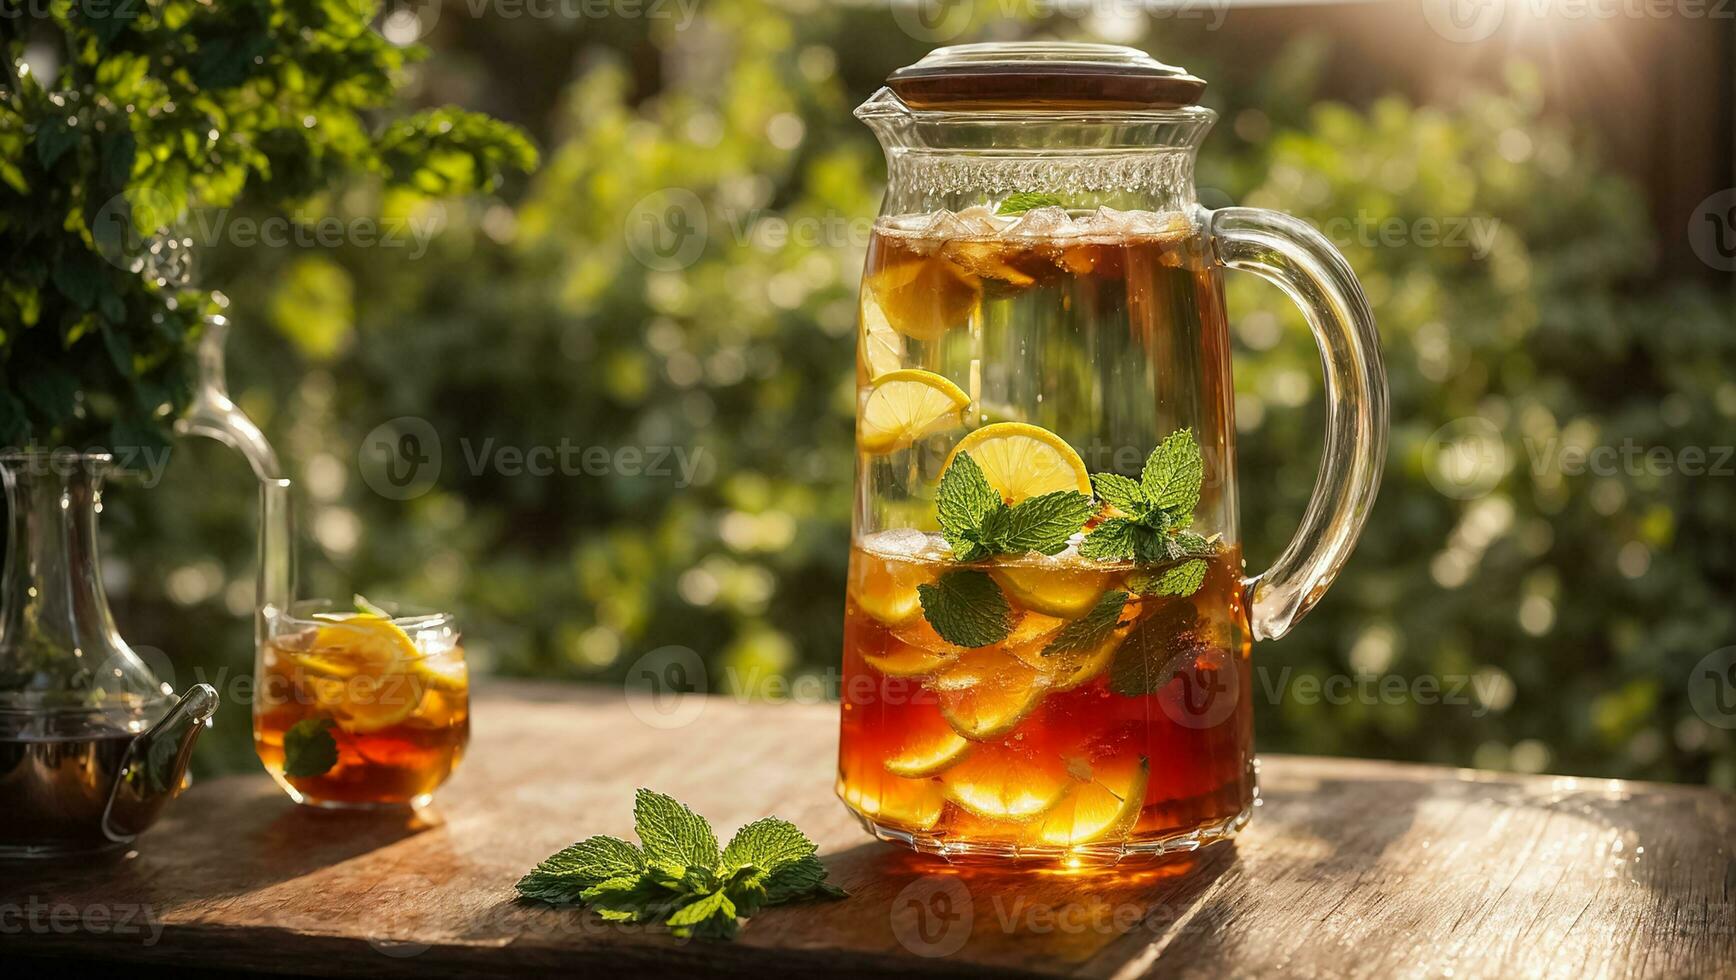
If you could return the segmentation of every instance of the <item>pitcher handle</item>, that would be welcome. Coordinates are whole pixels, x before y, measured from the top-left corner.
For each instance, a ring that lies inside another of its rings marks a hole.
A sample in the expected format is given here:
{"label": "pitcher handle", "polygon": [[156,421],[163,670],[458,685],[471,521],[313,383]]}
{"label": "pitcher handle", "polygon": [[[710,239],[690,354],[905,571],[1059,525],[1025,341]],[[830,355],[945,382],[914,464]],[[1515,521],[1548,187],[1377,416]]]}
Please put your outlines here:
{"label": "pitcher handle", "polygon": [[1216,261],[1226,268],[1250,271],[1279,287],[1303,311],[1320,351],[1325,378],[1326,426],[1325,443],[1315,487],[1296,534],[1269,569],[1247,580],[1253,636],[1260,640],[1281,638],[1323,596],[1353,549],[1376,496],[1385,459],[1388,428],[1388,390],[1373,313],[1346,260],[1323,235],[1296,217],[1261,209],[1231,207],[1207,214]]}

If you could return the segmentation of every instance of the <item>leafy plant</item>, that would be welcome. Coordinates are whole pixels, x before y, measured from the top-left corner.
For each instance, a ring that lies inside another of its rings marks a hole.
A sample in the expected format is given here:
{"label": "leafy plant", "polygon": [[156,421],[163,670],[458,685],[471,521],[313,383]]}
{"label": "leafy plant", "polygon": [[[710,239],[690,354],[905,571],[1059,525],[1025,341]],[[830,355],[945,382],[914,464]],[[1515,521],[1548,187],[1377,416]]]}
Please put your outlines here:
{"label": "leafy plant", "polygon": [[791,823],[771,816],[745,825],[721,850],[709,824],[692,810],[668,796],[641,788],[636,794],[634,812],[639,846],[606,835],[587,838],[547,858],[518,882],[517,891],[523,898],[588,907],[606,921],[665,924],[673,935],[732,940],[739,930],[738,918],[754,916],[761,908],[802,900],[845,897],[845,891],[826,881],[827,871],[815,855],[816,845]]}
{"label": "leafy plant", "polygon": [[427,194],[454,194],[496,186],[505,172],[534,166],[535,152],[518,130],[475,113],[443,108],[395,118],[387,114],[404,67],[422,52],[396,47],[369,28],[380,7],[374,0],[140,0],[132,3],[39,5],[42,16],[9,15],[0,21],[0,387],[0,445],[42,444],[87,447],[150,447],[166,442],[167,426],[189,402],[192,352],[204,317],[222,306],[222,297],[188,286],[187,255],[191,242],[170,232],[191,208],[270,207],[302,199],[360,175]]}

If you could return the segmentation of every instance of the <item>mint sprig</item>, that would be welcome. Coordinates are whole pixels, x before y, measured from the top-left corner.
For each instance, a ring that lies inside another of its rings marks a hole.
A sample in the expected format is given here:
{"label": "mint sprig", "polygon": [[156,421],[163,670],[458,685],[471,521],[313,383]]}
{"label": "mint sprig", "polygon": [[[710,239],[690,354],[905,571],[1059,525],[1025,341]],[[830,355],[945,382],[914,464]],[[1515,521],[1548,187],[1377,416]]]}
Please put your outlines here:
{"label": "mint sprig", "polygon": [[999,642],[1009,635],[1012,625],[1012,607],[999,587],[989,575],[977,569],[959,569],[943,574],[935,583],[918,585],[918,595],[925,618],[941,638],[958,646],[978,648]]}
{"label": "mint sprig", "polygon": [[1098,509],[1089,496],[1073,491],[1061,490],[1033,497],[1009,507],[990,484],[969,452],[959,452],[942,476],[936,491],[937,521],[957,560],[967,563],[1000,554],[1021,555],[1033,552],[1051,556],[1060,552]]}
{"label": "mint sprig", "polygon": [[337,743],[331,732],[334,723],[328,718],[304,718],[289,728],[283,736],[284,774],[292,778],[309,778],[323,775],[335,767],[339,756]]}
{"label": "mint sprig", "polygon": [[1040,207],[1063,206],[1062,199],[1052,194],[1033,192],[1014,192],[1004,199],[995,211],[999,215],[1020,215]]}
{"label": "mint sprig", "polygon": [[[1091,478],[1096,497],[1120,513],[1103,520],[1087,535],[1079,550],[1082,556],[1096,560],[1133,560],[1141,564],[1160,564],[1207,554],[1211,551],[1210,541],[1188,530],[1200,498],[1204,472],[1204,457],[1190,429],[1181,429],[1166,437],[1148,456],[1138,481],[1113,473],[1093,474]],[[1135,591],[1150,595],[1191,595],[1203,580],[1204,566],[1190,562],[1181,567],[1189,570],[1159,580],[1146,578],[1145,585],[1134,585]]]}
{"label": "mint sprig", "polygon": [[520,897],[556,904],[576,904],[590,909],[607,921],[664,924],[675,936],[731,940],[738,934],[740,917],[750,917],[765,907],[807,899],[844,897],[846,892],[825,880],[827,871],[815,855],[816,845],[791,823],[772,816],[742,827],[721,851],[710,825],[692,810],[668,796],[640,788],[633,808],[640,845],[601,835],[574,844],[542,861],[516,885]]}

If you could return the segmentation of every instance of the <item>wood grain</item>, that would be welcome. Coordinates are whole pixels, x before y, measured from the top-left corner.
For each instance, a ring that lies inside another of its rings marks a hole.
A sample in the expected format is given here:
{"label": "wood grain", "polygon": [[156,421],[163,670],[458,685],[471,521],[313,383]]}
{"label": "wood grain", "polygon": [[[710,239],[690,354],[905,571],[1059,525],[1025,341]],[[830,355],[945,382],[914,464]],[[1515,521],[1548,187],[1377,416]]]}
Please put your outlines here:
{"label": "wood grain", "polygon": [[[0,866],[0,940],[8,956],[67,956],[331,975],[432,976],[535,970],[787,975],[1076,973],[1089,976],[1628,977],[1736,976],[1736,799],[1707,789],[1554,777],[1526,777],[1363,761],[1271,756],[1264,760],[1261,808],[1240,840],[1176,860],[1085,873],[952,866],[869,840],[831,795],[837,714],[830,706],[755,706],[708,698],[691,724],[663,729],[641,723],[617,690],[499,685],[478,691],[473,750],[433,808],[416,818],[312,812],[295,807],[261,774],[196,784],[125,858],[65,868]],[[604,925],[585,913],[518,904],[512,882],[543,855],[596,832],[631,837],[630,791],[643,784],[687,800],[724,832],[772,811],[809,831],[850,900],[771,909],[750,922],[736,944],[684,943],[656,932]]]}

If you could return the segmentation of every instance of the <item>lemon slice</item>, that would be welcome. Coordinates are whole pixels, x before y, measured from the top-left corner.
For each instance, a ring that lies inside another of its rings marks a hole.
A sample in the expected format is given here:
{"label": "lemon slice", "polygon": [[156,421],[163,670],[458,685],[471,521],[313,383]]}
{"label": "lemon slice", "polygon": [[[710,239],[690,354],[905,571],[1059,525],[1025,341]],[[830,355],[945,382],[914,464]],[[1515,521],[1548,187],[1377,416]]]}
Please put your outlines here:
{"label": "lemon slice", "polygon": [[859,346],[866,366],[869,379],[874,380],[885,374],[898,370],[902,367],[906,353],[904,337],[893,329],[884,311],[869,291],[864,290],[861,300]]}
{"label": "lemon slice", "polygon": [[1149,774],[1149,760],[1141,755],[1136,763],[1108,767],[1098,766],[1093,781],[1076,786],[1065,803],[1050,810],[1038,826],[1037,836],[1044,844],[1061,847],[1070,847],[1124,836],[1135,823],[1142,808]]}
{"label": "lemon slice", "polygon": [[425,682],[433,689],[454,694],[468,689],[468,669],[460,653],[454,653],[436,657],[418,657],[412,664],[412,671],[418,679]]}
{"label": "lemon slice", "polygon": [[311,659],[345,666],[351,673],[341,678],[310,678],[310,684],[321,707],[328,711],[342,730],[367,734],[402,722],[415,712],[429,683],[415,669],[421,655],[406,633],[390,620],[367,614],[358,614],[318,628],[309,657],[298,658],[305,664]]}
{"label": "lemon slice", "polygon": [[981,286],[977,279],[944,257],[933,255],[888,265],[875,272],[868,281],[868,290],[886,316],[889,326],[899,334],[924,342],[936,342],[950,329],[967,324],[977,309],[981,295]]}
{"label": "lemon slice", "polygon": [[857,432],[859,449],[874,454],[891,452],[925,436],[961,425],[970,397],[954,383],[942,375],[919,369],[902,369],[882,375],[870,387],[859,411]]}
{"label": "lemon slice", "polygon": [[972,743],[958,734],[938,715],[925,712],[918,721],[913,722],[903,734],[898,747],[885,761],[885,769],[895,775],[907,777],[926,777],[938,773],[960,760],[970,751]]}
{"label": "lemon slice", "polygon": [[995,739],[1011,730],[1039,704],[1049,683],[1049,677],[1001,650],[986,648],[966,653],[934,676],[930,684],[939,697],[941,714],[960,736],[980,741]]}
{"label": "lemon slice", "polygon": [[1074,619],[1082,616],[1093,607],[1109,582],[1112,573],[1080,568],[1047,568],[1031,566],[1007,565],[990,569],[990,573],[1015,604],[1031,611],[1063,619]]}
{"label": "lemon slice", "polygon": [[953,658],[948,655],[908,644],[890,637],[884,651],[875,653],[863,652],[862,657],[869,665],[882,674],[889,677],[913,677],[926,676],[947,665]]}
{"label": "lemon slice", "polygon": [[979,749],[945,771],[940,778],[946,798],[971,814],[990,820],[1023,823],[1040,817],[1059,804],[1074,784],[1063,767],[1035,762],[1008,749]]}
{"label": "lemon slice", "polygon": [[1087,469],[1079,455],[1064,441],[1048,430],[1027,423],[1001,422],[975,429],[960,440],[947,461],[948,466],[959,453],[968,451],[988,481],[1009,505],[1050,492],[1070,489],[1089,496],[1092,490]]}
{"label": "lemon slice", "polygon": [[907,779],[892,775],[867,778],[862,785],[846,785],[841,795],[847,804],[874,820],[895,825],[905,830],[926,831],[938,824],[947,799],[940,784],[930,779]]}
{"label": "lemon slice", "polygon": [[1083,658],[1069,660],[1062,669],[1053,673],[1049,690],[1059,693],[1073,690],[1093,680],[1102,674],[1114,660],[1117,645],[1111,644]]}
{"label": "lemon slice", "polygon": [[896,626],[911,621],[921,613],[918,587],[932,577],[915,563],[879,558],[860,552],[854,556],[850,569],[849,594],[859,608],[874,619],[888,626]]}

